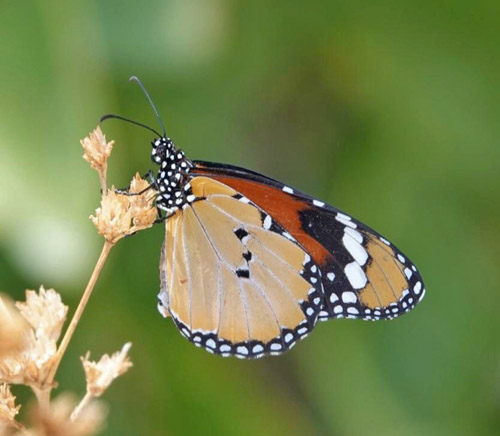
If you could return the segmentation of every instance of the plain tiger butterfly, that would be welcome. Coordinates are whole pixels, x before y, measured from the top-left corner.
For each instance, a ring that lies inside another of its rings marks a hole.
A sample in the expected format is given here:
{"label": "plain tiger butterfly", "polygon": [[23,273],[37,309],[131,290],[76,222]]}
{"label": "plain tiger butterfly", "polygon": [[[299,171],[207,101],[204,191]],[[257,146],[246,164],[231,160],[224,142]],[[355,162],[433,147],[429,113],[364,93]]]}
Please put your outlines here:
{"label": "plain tiger butterfly", "polygon": [[100,119],[117,118],[147,128],[157,136],[152,142],[151,158],[160,168],[150,184],[158,193],[155,202],[167,229],[161,251],[160,268],[161,288],[158,297],[158,309],[164,317],[171,317],[179,331],[195,345],[215,354],[245,358],[256,358],[268,355],[278,355],[290,349],[313,330],[318,321],[344,318],[370,320],[392,319],[413,309],[425,294],[423,280],[411,260],[385,238],[364,224],[336,208],[266,176],[235,166],[191,160],[168,137],[155,105],[139,79],[132,77],[147,97],[163,130],[162,134],[144,124],[113,114],[106,115]]}

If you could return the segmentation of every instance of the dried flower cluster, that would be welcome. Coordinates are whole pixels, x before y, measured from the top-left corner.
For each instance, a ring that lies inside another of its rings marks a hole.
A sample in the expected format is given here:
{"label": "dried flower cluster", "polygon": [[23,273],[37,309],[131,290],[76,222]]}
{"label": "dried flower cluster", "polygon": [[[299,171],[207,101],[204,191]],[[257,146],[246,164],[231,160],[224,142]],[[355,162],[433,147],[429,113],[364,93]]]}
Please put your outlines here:
{"label": "dried flower cluster", "polygon": [[4,357],[20,351],[24,348],[25,334],[26,325],[23,317],[17,311],[14,304],[9,297],[0,294],[0,319],[3,321],[0,324],[0,360]]}
{"label": "dried flower cluster", "polygon": [[94,130],[85,138],[80,141],[81,144],[84,149],[83,157],[90,165],[94,169],[98,172],[102,190],[104,192],[106,185],[107,161],[111,154],[114,145],[114,141],[106,142],[105,136],[99,126]]}
{"label": "dried flower cluster", "polygon": [[[4,353],[0,359],[0,425],[0,435],[9,434],[8,429],[21,429],[25,428],[15,420],[21,406],[17,405],[10,389],[11,384],[22,384],[30,386],[39,397],[43,390],[49,389],[47,377],[54,362],[57,350],[57,344],[67,313],[67,307],[62,303],[60,295],[52,289],[46,290],[41,286],[39,292],[26,290],[26,301],[13,304],[5,297],[0,297],[0,330],[3,335],[8,329],[19,333],[19,343],[13,344],[10,350],[4,348]],[[95,397],[101,396],[114,379],[126,372],[132,365],[127,356],[131,344],[127,342],[121,351],[110,356],[105,355],[97,362],[88,361],[88,355],[82,358],[87,384],[87,393],[83,400],[78,404],[66,394],[61,395],[49,405],[39,405],[33,415],[34,429],[29,433],[37,436],[46,435],[93,435],[100,430],[104,422],[105,410],[99,402],[93,401]]]}
{"label": "dried flower cluster", "polygon": [[17,311],[5,298],[0,304],[6,309],[2,313],[2,320],[0,324],[5,324],[8,329],[19,332],[17,346],[6,352],[0,362],[0,381],[12,384],[23,384],[42,389],[44,386],[57,349],[56,343],[59,337],[67,312],[67,306],[63,305],[60,296],[52,289],[46,290],[41,286],[38,294],[34,291],[26,290],[26,303],[16,303]]}
{"label": "dried flower cluster", "polygon": [[[87,384],[86,393],[79,403],[69,393],[64,393],[51,400],[51,391],[57,384],[54,379],[58,366],[83,312],[111,248],[121,238],[152,226],[157,216],[154,200],[156,192],[149,187],[147,182],[137,175],[133,178],[128,193],[119,193],[113,188],[109,191],[106,186],[107,161],[113,149],[114,141],[107,142],[99,126],[80,142],[85,150],[83,156],[98,173],[102,192],[101,206],[91,218],[100,233],[105,239],[103,250],[71,321],[59,343],[68,308],[54,289],[45,290],[43,286],[38,291],[26,290],[26,302],[14,302],[6,296],[0,295],[0,436],[93,436],[103,428],[107,409],[96,398],[101,396],[115,379],[126,372],[132,365],[127,355],[132,344],[126,343],[120,351],[110,356],[106,354],[97,362],[89,360],[90,353],[81,358]],[[28,429],[16,419],[21,406],[16,404],[16,398],[11,391],[11,385],[22,384],[31,387],[37,398],[37,403],[31,414],[32,428]]]}
{"label": "dried flower cluster", "polygon": [[133,178],[127,193],[117,192],[115,188],[107,189],[106,184],[107,161],[110,156],[115,141],[107,142],[99,126],[88,136],[80,141],[84,150],[83,158],[90,163],[91,167],[97,170],[100,178],[102,194],[101,207],[96,210],[95,216],[89,216],[99,232],[108,242],[114,244],[120,239],[152,226],[156,220],[157,212],[154,202],[157,192],[149,186],[147,181],[142,179],[138,174]]}
{"label": "dried flower cluster", "polygon": [[154,206],[155,190],[144,190],[148,188],[148,183],[137,175],[132,179],[128,195],[116,192],[114,186],[102,196],[101,207],[96,210],[96,214],[90,218],[96,227],[99,233],[109,242],[113,244],[122,238],[133,234],[141,230],[151,227],[154,223],[157,217],[157,208]]}
{"label": "dried flower cluster", "polygon": [[101,396],[111,383],[115,379],[127,371],[132,365],[127,355],[132,343],[126,343],[120,352],[114,353],[111,357],[105,353],[98,362],[88,360],[91,352],[87,352],[86,356],[81,358],[85,374],[87,386],[87,391],[91,396],[96,397]]}

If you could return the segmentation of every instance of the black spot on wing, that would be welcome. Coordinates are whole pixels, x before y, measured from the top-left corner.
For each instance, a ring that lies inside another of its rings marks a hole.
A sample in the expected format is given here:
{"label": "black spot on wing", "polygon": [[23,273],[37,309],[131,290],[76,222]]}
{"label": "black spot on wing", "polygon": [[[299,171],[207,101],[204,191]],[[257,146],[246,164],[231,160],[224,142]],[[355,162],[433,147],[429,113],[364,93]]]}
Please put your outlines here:
{"label": "black spot on wing", "polygon": [[234,231],[234,232],[236,236],[237,236],[239,240],[241,240],[246,236],[248,236],[248,232],[244,229],[243,228],[239,228]]}
{"label": "black spot on wing", "polygon": [[237,269],[236,271],[236,275],[240,278],[248,278],[250,277],[250,273],[248,269]]}

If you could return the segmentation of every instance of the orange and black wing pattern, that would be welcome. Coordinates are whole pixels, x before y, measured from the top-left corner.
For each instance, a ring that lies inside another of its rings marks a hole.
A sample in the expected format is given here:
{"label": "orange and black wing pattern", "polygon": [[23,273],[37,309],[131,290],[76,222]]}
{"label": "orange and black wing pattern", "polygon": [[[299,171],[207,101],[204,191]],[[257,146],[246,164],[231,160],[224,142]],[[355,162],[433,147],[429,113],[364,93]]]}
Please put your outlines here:
{"label": "orange and black wing pattern", "polygon": [[294,238],[319,268],[322,300],[319,320],[326,320],[332,318],[360,318],[366,320],[392,319],[411,310],[424,296],[425,290],[422,278],[411,260],[386,239],[364,224],[337,209],[272,179],[251,171],[232,166],[196,161],[192,173],[209,177],[230,187],[250,200],[267,214],[282,228]]}

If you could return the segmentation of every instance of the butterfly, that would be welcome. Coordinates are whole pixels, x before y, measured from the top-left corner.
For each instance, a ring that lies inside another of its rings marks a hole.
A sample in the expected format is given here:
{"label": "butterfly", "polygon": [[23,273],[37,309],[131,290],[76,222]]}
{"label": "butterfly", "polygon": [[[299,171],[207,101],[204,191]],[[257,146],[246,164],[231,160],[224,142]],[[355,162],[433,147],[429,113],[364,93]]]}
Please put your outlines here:
{"label": "butterfly", "polygon": [[390,242],[368,226],[338,209],[271,178],[249,170],[230,165],[190,160],[167,135],[154,103],[140,80],[134,76],[130,79],[138,83],[150,103],[163,130],[162,134],[143,124],[111,113],[100,119],[118,118],[144,127],[154,132],[156,137],[152,142],[151,159],[159,168],[150,185],[157,190],[156,207],[162,212],[166,230],[160,261],[160,291],[158,295],[158,310],[165,317],[171,317],[181,334],[197,346],[215,354],[243,358],[256,358],[284,353],[309,334],[319,321],[344,318],[370,320],[393,319],[413,309],[426,293],[422,277],[412,261]]}

